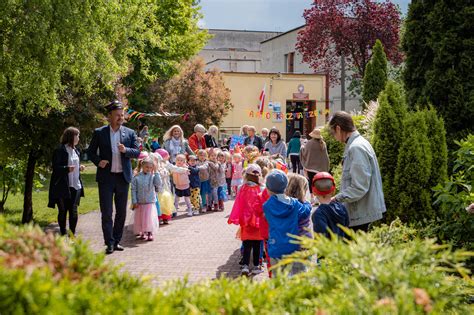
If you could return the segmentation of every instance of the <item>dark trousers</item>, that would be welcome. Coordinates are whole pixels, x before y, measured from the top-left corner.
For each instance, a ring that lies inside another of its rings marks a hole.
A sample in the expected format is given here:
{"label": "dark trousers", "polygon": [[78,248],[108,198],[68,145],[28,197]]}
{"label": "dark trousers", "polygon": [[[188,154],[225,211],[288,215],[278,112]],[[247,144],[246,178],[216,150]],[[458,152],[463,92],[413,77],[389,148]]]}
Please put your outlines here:
{"label": "dark trousers", "polygon": [[369,227],[370,223],[365,223],[367,224],[357,225],[359,226],[354,226],[350,227],[352,230],[356,232],[360,230],[361,231],[368,232]]}
{"label": "dark trousers", "polygon": [[[98,184],[99,190],[100,209],[102,216],[102,228],[105,245],[117,245],[121,240],[126,217],[126,210],[128,198],[129,184],[125,180],[122,173],[112,174],[112,178],[111,182]],[[113,218],[113,203],[114,201],[116,211],[114,221]]]}
{"label": "dark trousers", "polygon": [[252,251],[253,254],[253,265],[255,266],[259,266],[260,252],[260,248],[262,241],[258,240],[244,240],[243,243],[243,264],[249,266],[250,262],[250,257]]}
{"label": "dark trousers", "polygon": [[302,170],[301,162],[300,164],[300,159],[299,155],[290,155],[290,160],[292,165],[292,169],[293,173],[298,173],[299,175],[301,168]]}
{"label": "dark trousers", "polygon": [[313,179],[316,174],[316,172],[307,171],[308,180],[310,189],[311,191],[312,183]]}
{"label": "dark trousers", "polygon": [[73,235],[75,234],[78,218],[78,210],[77,212],[79,202],[81,195],[81,189],[77,190],[71,187],[69,187],[71,197],[66,199],[62,198],[58,200],[58,222],[60,229],[61,235],[67,235],[66,225],[67,215],[69,212],[69,228]]}
{"label": "dark trousers", "polygon": [[232,192],[231,190],[231,186],[232,178],[226,178],[227,190],[227,192],[230,196]]}

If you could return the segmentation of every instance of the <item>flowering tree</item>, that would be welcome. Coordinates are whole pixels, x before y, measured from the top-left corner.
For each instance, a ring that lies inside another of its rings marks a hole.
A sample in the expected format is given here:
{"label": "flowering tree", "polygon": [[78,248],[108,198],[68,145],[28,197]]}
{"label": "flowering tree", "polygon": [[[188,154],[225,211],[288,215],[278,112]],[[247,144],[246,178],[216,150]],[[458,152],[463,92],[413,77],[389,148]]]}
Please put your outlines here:
{"label": "flowering tree", "polygon": [[306,10],[303,15],[306,21],[306,27],[298,33],[297,49],[303,56],[303,62],[309,63],[314,70],[328,73],[332,83],[336,83],[338,79],[339,63],[342,57],[355,68],[354,74],[356,78],[362,78],[367,64],[371,56],[371,51],[377,39],[381,41],[388,59],[395,64],[400,63],[402,58],[399,48],[400,13],[396,5],[389,1],[357,0],[315,0],[311,8]]}

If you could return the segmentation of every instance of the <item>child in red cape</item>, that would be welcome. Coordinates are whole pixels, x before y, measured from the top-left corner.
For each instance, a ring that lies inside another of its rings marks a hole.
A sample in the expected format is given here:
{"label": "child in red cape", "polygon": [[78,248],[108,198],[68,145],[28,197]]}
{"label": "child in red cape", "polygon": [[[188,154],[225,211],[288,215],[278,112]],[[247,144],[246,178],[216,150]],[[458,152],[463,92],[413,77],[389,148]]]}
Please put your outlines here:
{"label": "child in red cape", "polygon": [[243,242],[243,260],[242,275],[249,275],[250,255],[253,254],[253,263],[252,274],[258,274],[263,272],[259,263],[260,257],[260,245],[263,240],[260,229],[260,223],[261,217],[260,213],[261,205],[261,200],[260,196],[261,190],[260,184],[261,172],[261,168],[255,164],[249,164],[245,171],[245,180],[238,192],[230,215],[228,221],[229,224],[235,224],[240,226],[241,232],[241,239]]}

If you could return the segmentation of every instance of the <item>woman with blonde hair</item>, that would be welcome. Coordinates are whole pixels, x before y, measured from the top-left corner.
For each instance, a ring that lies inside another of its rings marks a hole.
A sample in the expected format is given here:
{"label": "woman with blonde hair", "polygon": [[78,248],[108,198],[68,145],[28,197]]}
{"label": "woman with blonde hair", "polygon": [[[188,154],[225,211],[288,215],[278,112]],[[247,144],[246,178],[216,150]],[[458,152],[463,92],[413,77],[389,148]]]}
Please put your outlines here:
{"label": "woman with blonde hair", "polygon": [[170,157],[170,162],[175,163],[176,156],[179,154],[187,154],[192,155],[194,154],[189,145],[188,141],[184,137],[182,128],[178,125],[174,125],[166,131],[163,137],[163,148],[169,153]]}
{"label": "woman with blonde hair", "polygon": [[218,127],[214,125],[211,125],[208,129],[208,131],[204,136],[206,143],[206,147],[209,148],[216,148],[218,147],[218,143],[217,139],[218,135]]}
{"label": "woman with blonde hair", "polygon": [[321,134],[321,130],[319,128],[315,128],[309,135],[311,138],[305,145],[301,147],[300,156],[301,163],[303,167],[305,175],[308,179],[309,185],[311,188],[312,181],[315,174],[322,171],[327,172],[329,171],[329,158],[327,150],[326,144]]}

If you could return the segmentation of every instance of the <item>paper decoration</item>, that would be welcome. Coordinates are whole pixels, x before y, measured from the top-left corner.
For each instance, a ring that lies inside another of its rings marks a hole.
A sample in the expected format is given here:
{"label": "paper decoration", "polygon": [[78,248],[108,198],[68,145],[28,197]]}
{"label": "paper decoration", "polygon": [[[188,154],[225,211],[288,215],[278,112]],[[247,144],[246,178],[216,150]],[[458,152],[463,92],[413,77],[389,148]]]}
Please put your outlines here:
{"label": "paper decoration", "polygon": [[279,112],[265,112],[261,113],[257,111],[248,110],[248,118],[266,119],[281,120],[281,119],[290,120],[306,118],[316,118],[321,115],[326,115],[330,113],[329,109],[325,109],[323,110],[318,110],[299,112],[286,113],[286,114]]}
{"label": "paper decoration", "polygon": [[126,108],[125,110],[128,115],[128,121],[132,121],[146,117],[183,117],[184,121],[188,119],[190,115],[189,113],[181,114],[175,113],[171,113],[163,111],[161,113],[155,112],[145,113],[136,111],[130,108]]}

